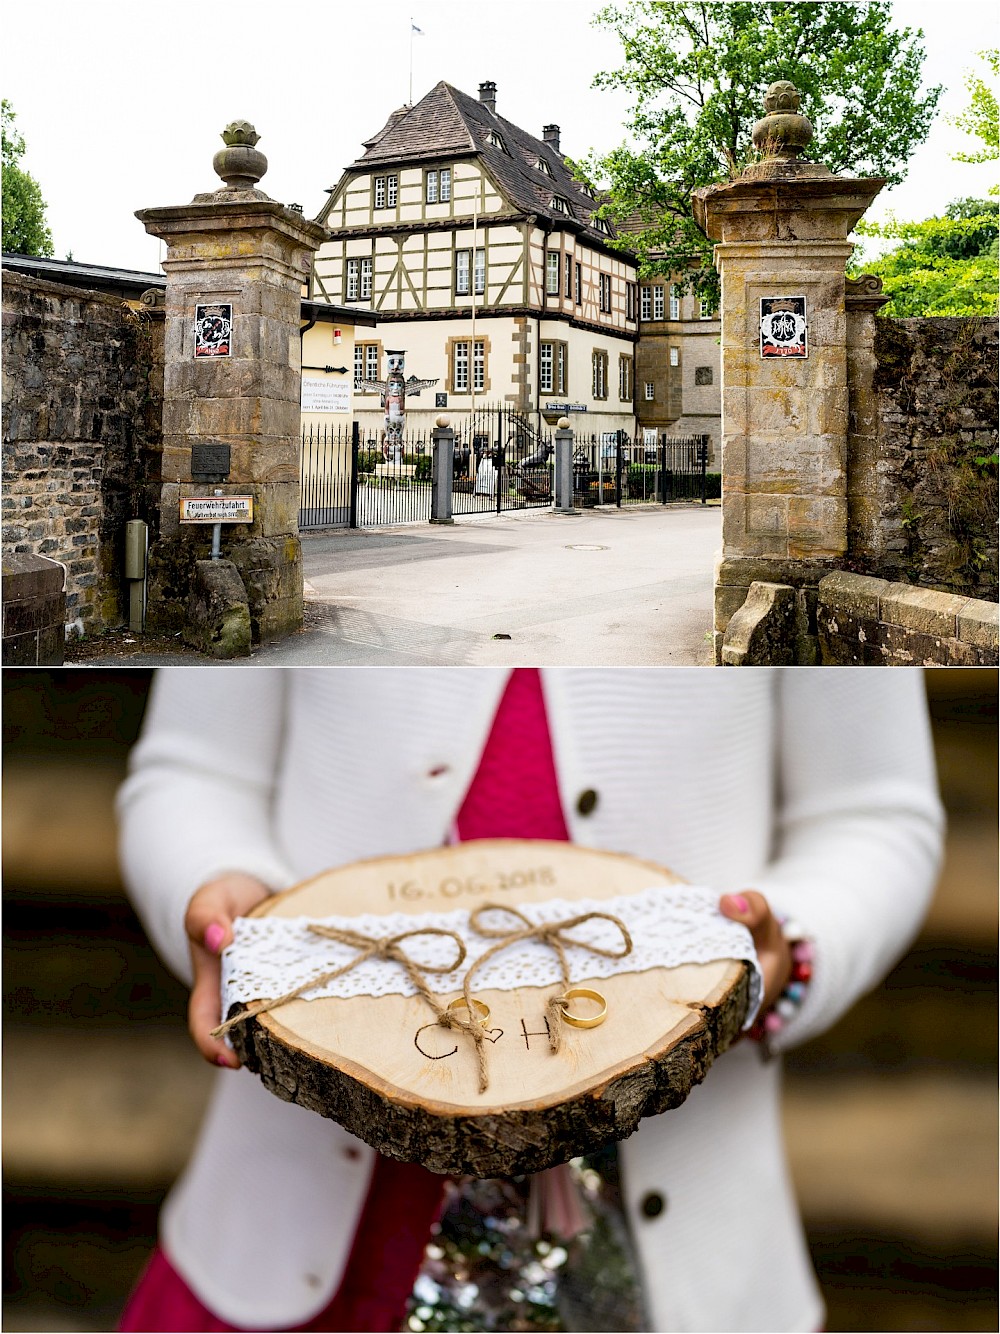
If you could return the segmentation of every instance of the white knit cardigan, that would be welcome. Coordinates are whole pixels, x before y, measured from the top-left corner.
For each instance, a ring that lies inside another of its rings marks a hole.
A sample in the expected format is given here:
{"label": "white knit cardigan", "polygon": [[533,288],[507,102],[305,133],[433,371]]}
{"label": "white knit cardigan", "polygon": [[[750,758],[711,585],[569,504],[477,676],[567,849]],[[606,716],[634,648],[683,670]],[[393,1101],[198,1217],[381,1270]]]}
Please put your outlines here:
{"label": "white knit cardigan", "polygon": [[[920,672],[861,669],[745,669],[740,672],[676,669],[543,669],[542,678],[562,799],[573,842],[652,860],[720,893],[754,886],[805,927],[816,943],[815,973],[801,1011],[779,1039],[786,1047],[820,1032],[887,972],[917,931],[934,883],[943,832]],[[226,869],[248,872],[277,889],[352,859],[409,852],[443,844],[478,763],[508,673],[503,669],[257,669],[212,667],[161,672],[119,801],[123,867],[134,902],[156,948],[178,976],[191,978],[182,916],[193,890]],[[764,1062],[755,1044],[742,1042],[722,1057],[681,1108],[648,1120],[621,1146],[627,1207],[643,1269],[653,1329],[660,1331],[797,1331],[818,1329],[824,1317],[785,1168],[779,1117],[779,1061]],[[288,1329],[322,1310],[339,1283],[370,1173],[371,1151],[332,1122],[275,1098],[248,1072],[218,1071],[215,1093],[192,1161],[165,1206],[161,1237],[169,1256],[202,1301],[228,1323],[253,1329]],[[576,797],[587,788],[599,794],[592,813],[579,814]],[[666,1204],[654,1218],[641,1208],[649,1191]]]}

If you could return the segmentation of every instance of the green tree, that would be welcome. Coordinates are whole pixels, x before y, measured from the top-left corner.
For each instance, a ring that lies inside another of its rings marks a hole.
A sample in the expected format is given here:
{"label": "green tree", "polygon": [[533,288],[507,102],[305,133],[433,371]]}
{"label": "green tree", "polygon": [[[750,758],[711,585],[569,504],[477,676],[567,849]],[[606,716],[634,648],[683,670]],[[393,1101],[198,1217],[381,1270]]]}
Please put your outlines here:
{"label": "green tree", "polygon": [[0,107],[0,122],[2,126],[2,219],[3,247],[6,251],[39,256],[50,256],[54,253],[52,237],[45,218],[46,207],[38,182],[18,164],[25,151],[24,139],[15,128],[15,114],[10,103],[4,98]]}
{"label": "green tree", "polygon": [[[1000,157],[1000,126],[998,122],[998,104],[996,92],[985,81],[972,72],[967,76],[966,85],[970,94],[970,106],[959,116],[954,118],[954,124],[980,140],[982,147],[971,153],[956,153],[955,160],[970,163],[996,162]],[[992,49],[978,53],[990,68],[995,79],[1000,73],[1000,50]],[[1000,194],[1000,184],[994,183],[989,190],[991,197]]]}
{"label": "green tree", "polygon": [[900,243],[887,254],[868,260],[856,256],[851,273],[875,273],[883,279],[883,291],[892,298],[885,312],[894,316],[988,316],[997,313],[998,267],[998,240],[1000,229],[997,207],[991,201],[968,199],[950,204],[943,215],[916,222],[897,221],[894,217],[883,223],[862,221],[855,230],[858,237],[894,240]]}
{"label": "green tree", "polygon": [[692,189],[726,179],[753,159],[752,125],[763,114],[762,99],[768,85],[778,79],[791,79],[802,95],[802,109],[816,130],[808,155],[838,172],[885,176],[892,184],[901,181],[906,160],[927,135],[941,89],[921,90],[922,31],[892,28],[889,0],[812,3],[777,0],[713,3],[697,0],[629,0],[600,10],[593,22],[617,32],[625,57],[621,68],[596,75],[594,86],[627,90],[635,99],[628,121],[633,140],[602,156],[590,155],[580,170],[608,192],[604,214],[637,233],[627,238],[629,249],[637,249],[645,272],[685,274],[685,282],[711,299],[717,291],[709,244],[694,223],[689,200]]}

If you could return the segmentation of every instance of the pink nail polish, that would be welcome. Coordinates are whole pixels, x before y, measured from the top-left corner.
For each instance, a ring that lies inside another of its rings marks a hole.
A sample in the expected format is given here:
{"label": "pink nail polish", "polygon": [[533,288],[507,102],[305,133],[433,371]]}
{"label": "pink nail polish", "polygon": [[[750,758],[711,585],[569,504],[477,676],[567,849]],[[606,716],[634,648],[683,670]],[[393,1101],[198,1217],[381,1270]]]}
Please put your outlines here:
{"label": "pink nail polish", "polygon": [[750,908],[748,900],[742,895],[731,895],[731,899],[740,913],[745,914],[749,912]]}
{"label": "pink nail polish", "polygon": [[219,923],[212,923],[207,928],[204,934],[204,943],[206,948],[213,953],[218,952],[225,937],[225,930]]}
{"label": "pink nail polish", "polygon": [[224,1057],[220,1055],[221,1056],[217,1056],[216,1061],[217,1065],[224,1068],[230,1068],[228,1060]]}

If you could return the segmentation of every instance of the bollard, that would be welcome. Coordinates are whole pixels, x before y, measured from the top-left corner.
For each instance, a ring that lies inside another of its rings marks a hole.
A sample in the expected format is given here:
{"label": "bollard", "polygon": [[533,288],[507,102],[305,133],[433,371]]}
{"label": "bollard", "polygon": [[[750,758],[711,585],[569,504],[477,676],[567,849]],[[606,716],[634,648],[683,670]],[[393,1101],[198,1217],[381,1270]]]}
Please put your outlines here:
{"label": "bollard", "polygon": [[573,513],[573,470],[574,432],[570,427],[568,417],[559,418],[555,435],[555,511],[565,513]]}
{"label": "bollard", "polygon": [[432,482],[430,523],[452,524],[454,449],[454,434],[447,416],[442,415],[437,418],[432,433]]}

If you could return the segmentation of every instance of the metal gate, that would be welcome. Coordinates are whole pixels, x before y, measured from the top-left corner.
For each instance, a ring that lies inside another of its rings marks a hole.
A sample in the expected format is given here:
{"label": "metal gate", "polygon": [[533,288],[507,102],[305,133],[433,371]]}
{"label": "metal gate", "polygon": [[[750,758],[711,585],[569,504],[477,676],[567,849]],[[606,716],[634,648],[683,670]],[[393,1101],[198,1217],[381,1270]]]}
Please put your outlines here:
{"label": "metal gate", "polygon": [[630,437],[625,431],[577,439],[574,444],[574,504],[580,507],[685,501],[700,500],[703,505],[707,498],[707,469],[709,437],[705,435],[674,437],[663,435],[655,442]]}
{"label": "metal gate", "polygon": [[[385,442],[382,431],[362,435],[357,422],[348,427],[304,426],[301,439],[301,472],[300,529],[340,526],[357,527],[415,523],[431,520],[432,441],[430,432],[406,432],[398,445]],[[552,504],[553,448],[551,436],[508,405],[481,409],[455,426],[453,509],[454,515],[505,511]]]}
{"label": "metal gate", "polygon": [[553,498],[553,444],[551,434],[509,405],[497,405],[477,410],[456,428],[454,459],[453,513],[496,512],[550,506]]}

